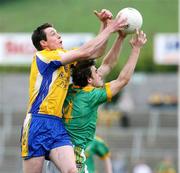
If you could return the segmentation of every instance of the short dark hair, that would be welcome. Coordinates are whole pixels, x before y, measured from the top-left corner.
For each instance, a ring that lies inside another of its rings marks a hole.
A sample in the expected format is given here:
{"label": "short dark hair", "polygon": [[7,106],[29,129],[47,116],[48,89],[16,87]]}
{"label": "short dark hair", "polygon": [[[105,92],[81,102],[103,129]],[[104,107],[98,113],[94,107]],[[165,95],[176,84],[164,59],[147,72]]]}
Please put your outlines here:
{"label": "short dark hair", "polygon": [[45,23],[41,25],[34,30],[31,38],[33,43],[33,44],[37,50],[42,50],[43,48],[41,46],[40,42],[41,40],[45,40],[46,42],[47,38],[46,35],[44,31],[44,29],[48,28],[49,27],[53,27],[53,25],[48,23]]}
{"label": "short dark hair", "polygon": [[77,85],[81,87],[85,87],[88,83],[88,78],[90,78],[92,74],[91,68],[94,64],[95,66],[95,64],[94,60],[85,60],[81,61],[77,62],[77,63],[72,69],[72,80],[75,86],[76,85]]}

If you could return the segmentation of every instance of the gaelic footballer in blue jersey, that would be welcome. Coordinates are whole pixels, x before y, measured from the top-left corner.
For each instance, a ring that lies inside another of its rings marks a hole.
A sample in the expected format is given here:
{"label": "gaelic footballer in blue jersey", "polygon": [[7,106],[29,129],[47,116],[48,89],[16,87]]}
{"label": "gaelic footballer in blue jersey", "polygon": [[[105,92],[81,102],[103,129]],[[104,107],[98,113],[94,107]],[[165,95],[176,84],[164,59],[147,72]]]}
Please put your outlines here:
{"label": "gaelic footballer in blue jersey", "polygon": [[50,159],[56,166],[60,170],[64,173],[73,173],[77,172],[75,161],[74,153],[70,139],[61,121],[62,113],[62,106],[64,102],[69,84],[70,68],[70,64],[73,62],[86,59],[92,59],[101,56],[102,51],[107,40],[112,33],[124,28],[127,24],[125,19],[118,19],[112,20],[108,26],[107,22],[111,17],[109,11],[105,10],[104,12],[100,12],[99,14],[103,27],[99,35],[92,40],[80,47],[79,49],[67,51],[63,49],[61,36],[51,24],[46,23],[35,29],[32,35],[32,41],[37,50],[32,61],[29,86],[29,101],[27,115],[24,121],[21,139],[21,144],[23,163],[23,173],[38,173],[42,172],[43,165],[45,158]]}

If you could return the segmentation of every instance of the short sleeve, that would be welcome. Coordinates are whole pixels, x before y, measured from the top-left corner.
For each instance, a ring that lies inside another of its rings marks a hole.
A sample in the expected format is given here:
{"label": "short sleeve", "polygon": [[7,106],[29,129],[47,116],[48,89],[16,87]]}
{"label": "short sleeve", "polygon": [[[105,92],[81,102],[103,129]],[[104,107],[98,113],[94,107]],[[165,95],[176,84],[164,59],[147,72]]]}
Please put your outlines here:
{"label": "short sleeve", "polygon": [[95,88],[91,91],[90,95],[89,100],[92,105],[98,105],[108,101],[111,101],[112,96],[110,88],[110,84],[108,83],[106,83],[104,87],[100,88]]}
{"label": "short sleeve", "polygon": [[106,83],[105,86],[107,95],[108,101],[111,101],[112,97],[112,93],[110,87],[110,83]]}
{"label": "short sleeve", "polygon": [[97,155],[102,159],[103,159],[110,155],[109,148],[108,147],[102,139],[97,138],[95,139],[96,141],[96,148],[95,146],[96,150],[96,155]]}

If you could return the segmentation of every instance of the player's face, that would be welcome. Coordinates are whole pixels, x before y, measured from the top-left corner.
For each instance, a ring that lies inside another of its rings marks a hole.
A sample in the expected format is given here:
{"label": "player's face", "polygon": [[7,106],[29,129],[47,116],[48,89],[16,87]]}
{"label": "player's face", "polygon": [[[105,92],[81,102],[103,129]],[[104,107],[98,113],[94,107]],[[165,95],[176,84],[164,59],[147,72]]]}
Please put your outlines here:
{"label": "player's face", "polygon": [[92,66],[91,69],[92,74],[91,77],[91,85],[95,87],[99,87],[103,86],[104,83],[101,76],[100,76],[96,67],[94,66]]}
{"label": "player's face", "polygon": [[48,29],[47,27],[44,31],[46,34],[47,41],[45,41],[46,46],[44,47],[50,50],[54,50],[58,48],[62,48],[62,40],[60,35],[54,28],[50,27]]}

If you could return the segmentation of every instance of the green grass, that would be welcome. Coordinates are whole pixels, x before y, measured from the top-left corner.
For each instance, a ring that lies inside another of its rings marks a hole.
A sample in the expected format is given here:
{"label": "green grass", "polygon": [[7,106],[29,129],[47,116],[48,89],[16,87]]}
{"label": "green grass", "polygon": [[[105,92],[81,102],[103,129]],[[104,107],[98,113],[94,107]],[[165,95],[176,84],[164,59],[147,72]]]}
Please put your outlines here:
{"label": "green grass", "polygon": [[[115,17],[119,10],[125,7],[133,7],[138,9],[142,13],[144,21],[142,29],[146,32],[148,39],[146,46],[142,49],[141,56],[140,60],[137,67],[137,70],[150,71],[150,72],[163,71],[175,71],[178,67],[156,66],[153,62],[153,45],[153,37],[155,33],[159,32],[164,33],[171,32],[178,32],[178,0],[15,0],[11,0],[7,1],[4,1],[4,3],[0,3],[0,32],[32,32],[35,27],[45,22],[53,23],[56,28],[61,32],[90,32],[97,33],[99,28],[99,22],[93,14],[93,10],[99,10],[105,8],[111,10]],[[129,45],[127,40],[123,49],[122,58],[118,65],[115,69],[115,74],[122,65],[126,60],[128,56],[130,49]],[[109,46],[111,45],[114,38],[114,35],[109,42]],[[130,36],[127,37],[130,39]]]}
{"label": "green grass", "polygon": [[120,0],[67,0],[17,0],[15,1],[11,1],[8,3],[0,4],[0,32],[30,32],[38,25],[42,23],[47,21],[55,24],[56,27],[62,32],[96,32],[98,26],[98,22],[92,13],[95,9],[99,10],[103,8],[106,8],[111,10],[115,16],[119,10],[123,8],[128,6],[136,8],[143,14],[144,22],[143,29],[151,33],[156,32],[178,32],[178,0]]}

